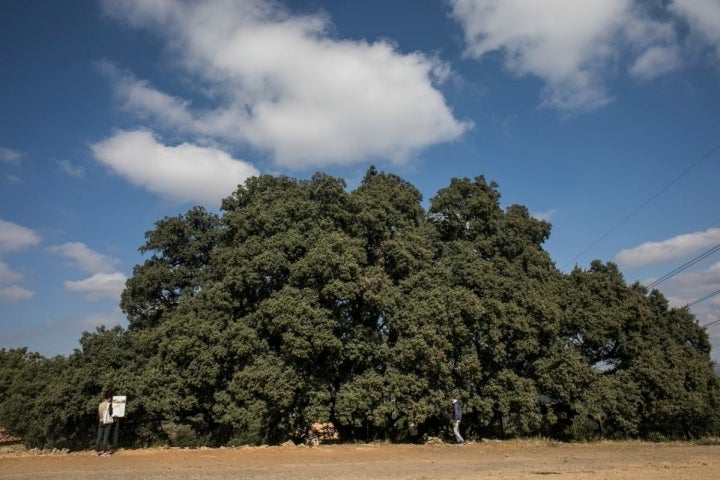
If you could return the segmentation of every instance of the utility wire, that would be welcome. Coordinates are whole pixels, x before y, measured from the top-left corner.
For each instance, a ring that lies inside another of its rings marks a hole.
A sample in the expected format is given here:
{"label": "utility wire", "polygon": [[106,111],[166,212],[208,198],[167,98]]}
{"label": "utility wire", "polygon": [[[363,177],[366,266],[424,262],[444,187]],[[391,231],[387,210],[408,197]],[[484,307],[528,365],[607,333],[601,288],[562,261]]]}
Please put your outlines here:
{"label": "utility wire", "polygon": [[572,263],[599,243],[627,221],[643,208],[660,195],[703,161],[720,149],[720,143],[686,169],[678,176],[663,187],[642,204],[634,210],[589,246],[573,258],[562,267],[563,270]]}
{"label": "utility wire", "polygon": [[717,290],[706,295],[698,299],[693,302],[688,304],[687,307],[691,307],[697,304],[714,296],[720,294],[720,289]]}
{"label": "utility wire", "polygon": [[661,283],[702,260],[716,252],[720,250],[720,243],[706,251],[665,275],[645,286],[649,289],[653,288]]}
{"label": "utility wire", "polygon": [[705,328],[706,328],[714,324],[716,324],[720,323],[720,318],[717,319],[702,326],[700,327]]}
{"label": "utility wire", "polygon": [[[636,278],[639,276],[640,272],[644,271],[647,267],[648,266],[644,266],[631,272],[626,275],[626,278]],[[720,219],[717,219],[705,228],[704,230],[709,230],[718,225],[720,225]]]}

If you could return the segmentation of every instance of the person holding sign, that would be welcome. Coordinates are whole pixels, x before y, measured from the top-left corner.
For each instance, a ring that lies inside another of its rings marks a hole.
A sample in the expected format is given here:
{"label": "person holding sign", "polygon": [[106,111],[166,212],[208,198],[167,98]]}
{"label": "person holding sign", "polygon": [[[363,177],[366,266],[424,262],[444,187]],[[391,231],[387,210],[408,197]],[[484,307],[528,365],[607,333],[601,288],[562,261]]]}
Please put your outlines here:
{"label": "person holding sign", "polygon": [[126,396],[112,396],[112,415],[114,422],[113,421],[112,449],[115,450],[119,447],[119,438],[121,419],[125,417]]}

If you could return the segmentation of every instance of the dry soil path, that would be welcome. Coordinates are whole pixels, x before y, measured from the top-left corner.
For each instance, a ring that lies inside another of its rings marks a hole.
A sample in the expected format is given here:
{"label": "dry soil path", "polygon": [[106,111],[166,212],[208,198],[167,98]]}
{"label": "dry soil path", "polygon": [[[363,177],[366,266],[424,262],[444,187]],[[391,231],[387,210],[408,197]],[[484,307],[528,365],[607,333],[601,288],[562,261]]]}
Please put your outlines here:
{"label": "dry soil path", "polygon": [[58,454],[0,453],[0,479],[26,480],[103,480],[216,479],[220,480],[353,479],[371,480],[378,479],[448,480],[455,479],[592,479],[675,480],[679,479],[720,480],[720,446],[702,446],[678,443],[663,444],[606,442],[587,444],[561,444],[546,442],[484,442],[461,446],[447,445],[403,445],[381,444],[355,445],[332,445],[316,447],[267,447],[212,449],[168,449],[122,450],[107,458],[96,457],[90,452]]}

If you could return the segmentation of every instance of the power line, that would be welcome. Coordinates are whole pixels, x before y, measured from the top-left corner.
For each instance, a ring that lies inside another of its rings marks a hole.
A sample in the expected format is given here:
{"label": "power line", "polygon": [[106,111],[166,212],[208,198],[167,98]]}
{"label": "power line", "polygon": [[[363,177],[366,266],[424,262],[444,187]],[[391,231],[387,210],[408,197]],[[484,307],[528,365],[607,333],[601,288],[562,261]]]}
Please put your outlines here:
{"label": "power line", "polygon": [[708,324],[701,326],[702,328],[706,328],[714,324],[716,324],[720,323],[720,318],[717,319],[713,321],[708,323]]}
{"label": "power line", "polygon": [[[638,277],[640,272],[644,271],[648,266],[646,265],[627,274],[626,277],[629,278],[636,278]],[[718,219],[708,225],[704,230],[709,230],[716,226],[716,225],[720,225],[720,219]]]}
{"label": "power line", "polygon": [[599,243],[627,221],[648,204],[660,195],[703,161],[720,149],[720,144],[718,144],[694,163],[686,169],[679,175],[663,187],[642,204],[634,210],[589,246],[573,258],[562,267],[563,270],[570,264],[572,263]]}
{"label": "power line", "polygon": [[687,307],[691,307],[697,304],[714,296],[720,294],[720,289],[717,290],[706,295],[698,299],[693,302],[688,304]]}
{"label": "power line", "polygon": [[661,283],[702,260],[716,252],[720,250],[720,243],[706,251],[665,275],[645,286],[649,289],[653,288]]}

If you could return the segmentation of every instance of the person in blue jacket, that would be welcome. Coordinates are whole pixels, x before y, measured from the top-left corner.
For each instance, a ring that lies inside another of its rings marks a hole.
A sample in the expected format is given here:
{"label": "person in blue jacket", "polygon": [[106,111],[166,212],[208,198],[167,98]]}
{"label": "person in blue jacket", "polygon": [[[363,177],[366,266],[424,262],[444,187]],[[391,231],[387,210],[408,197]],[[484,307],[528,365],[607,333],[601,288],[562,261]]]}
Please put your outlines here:
{"label": "person in blue jacket", "polygon": [[460,433],[459,428],[462,416],[461,406],[462,405],[459,399],[454,398],[452,399],[453,409],[453,432],[456,438],[456,442],[458,445],[462,445],[465,443]]}

